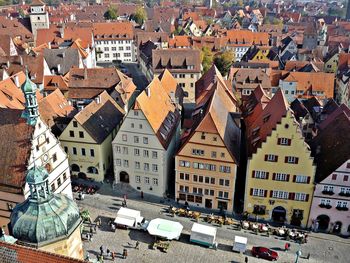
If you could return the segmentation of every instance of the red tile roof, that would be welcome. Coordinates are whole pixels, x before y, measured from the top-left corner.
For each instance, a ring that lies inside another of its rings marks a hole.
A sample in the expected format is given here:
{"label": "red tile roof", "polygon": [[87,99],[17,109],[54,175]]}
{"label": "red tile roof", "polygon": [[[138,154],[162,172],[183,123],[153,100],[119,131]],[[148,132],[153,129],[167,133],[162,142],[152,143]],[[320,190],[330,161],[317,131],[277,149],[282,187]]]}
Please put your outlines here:
{"label": "red tile roof", "polygon": [[6,261],[8,260],[13,262],[24,263],[84,263],[85,261],[72,258],[52,253],[37,249],[21,246],[16,244],[12,244],[0,241],[0,246],[11,253],[3,253],[1,258],[2,258]]}
{"label": "red tile roof", "polygon": [[134,35],[133,24],[130,22],[107,22],[103,23],[93,23],[93,30],[94,36],[96,40],[121,39],[133,39]]}

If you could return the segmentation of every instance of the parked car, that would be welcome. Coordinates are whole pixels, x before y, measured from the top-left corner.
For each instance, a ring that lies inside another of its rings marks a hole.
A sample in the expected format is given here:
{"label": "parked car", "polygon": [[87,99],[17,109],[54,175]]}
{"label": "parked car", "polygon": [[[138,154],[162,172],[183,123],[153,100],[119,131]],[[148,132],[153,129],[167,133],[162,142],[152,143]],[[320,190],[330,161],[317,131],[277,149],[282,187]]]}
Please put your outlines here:
{"label": "parked car", "polygon": [[258,258],[267,259],[267,260],[276,261],[278,258],[278,253],[265,247],[253,247],[252,250],[252,255]]}

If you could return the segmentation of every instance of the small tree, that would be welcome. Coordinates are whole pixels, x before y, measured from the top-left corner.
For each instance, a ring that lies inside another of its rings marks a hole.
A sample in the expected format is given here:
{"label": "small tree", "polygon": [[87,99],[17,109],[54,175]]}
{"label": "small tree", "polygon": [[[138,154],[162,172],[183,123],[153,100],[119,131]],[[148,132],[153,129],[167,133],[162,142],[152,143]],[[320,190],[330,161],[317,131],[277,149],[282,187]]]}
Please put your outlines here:
{"label": "small tree", "polygon": [[84,223],[85,222],[91,222],[90,214],[88,210],[86,209],[84,209],[84,210],[80,212],[80,215]]}
{"label": "small tree", "polygon": [[214,58],[214,63],[223,76],[226,76],[228,73],[233,63],[234,56],[232,51],[226,51],[218,55]]}
{"label": "small tree", "polygon": [[105,11],[104,18],[108,20],[113,20],[117,19],[118,15],[118,11],[116,7],[114,7],[110,6],[106,12]]}
{"label": "small tree", "polygon": [[205,73],[209,70],[213,63],[213,59],[214,59],[212,51],[207,47],[203,47],[200,54],[201,56],[201,61],[203,68],[203,73]]}
{"label": "small tree", "polygon": [[143,24],[146,19],[147,21],[147,15],[145,9],[143,7],[139,6],[136,10],[134,17],[134,19],[137,24],[141,25]]}

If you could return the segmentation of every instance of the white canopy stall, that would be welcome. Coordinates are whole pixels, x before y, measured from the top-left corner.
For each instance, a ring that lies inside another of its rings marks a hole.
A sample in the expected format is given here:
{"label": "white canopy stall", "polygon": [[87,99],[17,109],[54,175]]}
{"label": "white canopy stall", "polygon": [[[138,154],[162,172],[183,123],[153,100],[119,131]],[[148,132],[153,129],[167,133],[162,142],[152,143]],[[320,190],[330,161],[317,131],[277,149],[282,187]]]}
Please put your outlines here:
{"label": "white canopy stall", "polygon": [[215,242],[217,229],[215,227],[194,223],[192,227],[191,232],[190,241],[196,243],[210,247],[216,246],[216,240]]}
{"label": "white canopy stall", "polygon": [[159,218],[158,218],[151,220],[148,225],[147,230],[148,231],[150,235],[156,236],[167,239],[167,240],[171,240],[175,239],[178,240],[181,234],[183,227],[179,222],[172,221]]}
{"label": "white canopy stall", "polygon": [[114,222],[115,224],[127,227],[136,228],[141,224],[144,218],[142,217],[140,211],[121,207],[117,213],[117,216]]}

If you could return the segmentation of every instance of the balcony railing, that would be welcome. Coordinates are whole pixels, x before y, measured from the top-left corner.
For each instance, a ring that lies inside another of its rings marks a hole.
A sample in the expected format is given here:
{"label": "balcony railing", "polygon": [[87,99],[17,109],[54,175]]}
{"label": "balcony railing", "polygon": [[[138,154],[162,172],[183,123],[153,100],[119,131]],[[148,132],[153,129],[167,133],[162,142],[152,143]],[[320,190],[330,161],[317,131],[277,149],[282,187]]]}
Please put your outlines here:
{"label": "balcony railing", "polygon": [[339,195],[341,196],[350,197],[350,193],[348,193],[340,192]]}
{"label": "balcony railing", "polygon": [[340,211],[348,211],[349,210],[348,207],[344,207],[338,206],[335,208]]}

